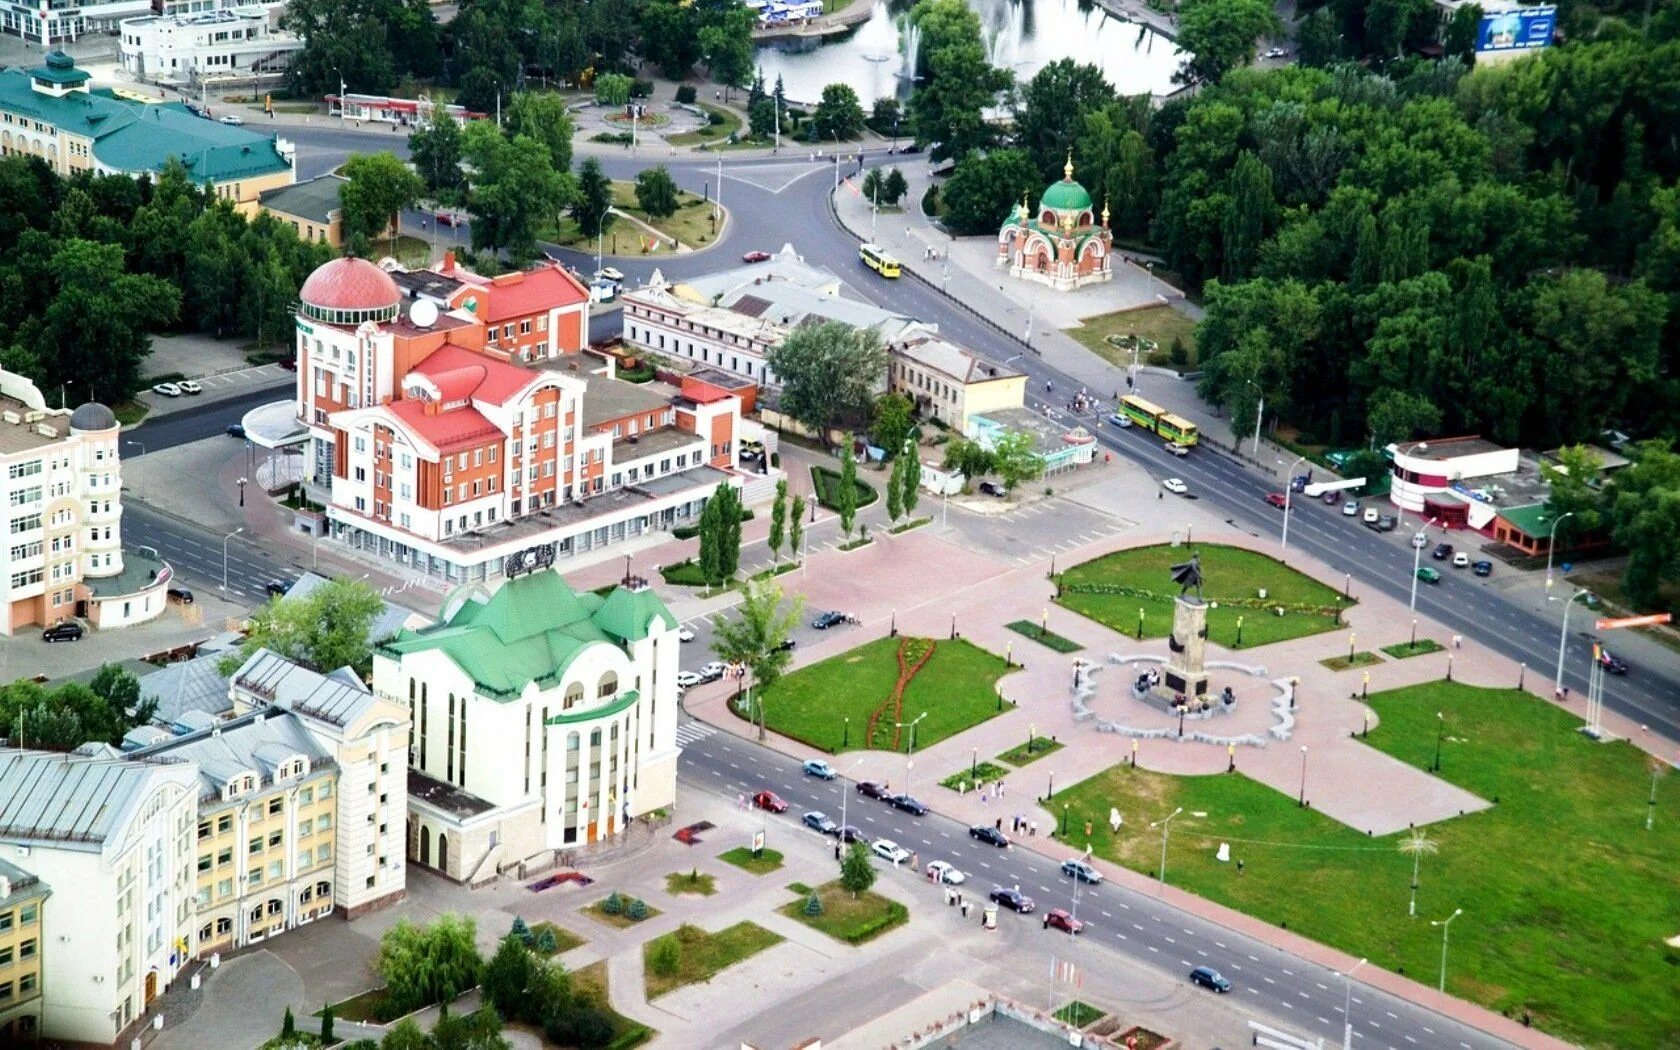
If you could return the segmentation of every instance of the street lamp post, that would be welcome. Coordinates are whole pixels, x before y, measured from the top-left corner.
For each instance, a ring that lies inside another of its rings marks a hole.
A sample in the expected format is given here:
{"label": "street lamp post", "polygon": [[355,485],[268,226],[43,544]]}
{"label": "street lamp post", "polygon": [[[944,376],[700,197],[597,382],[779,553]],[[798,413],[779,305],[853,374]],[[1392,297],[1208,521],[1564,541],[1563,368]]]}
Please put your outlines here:
{"label": "street lamp post", "polygon": [[242,509],[245,505],[245,488],[248,482],[247,478],[242,476],[238,479],[237,483],[239,487],[239,505]]}
{"label": "street lamp post", "polygon": [[[846,776],[837,778],[842,796],[842,819],[839,827],[843,831],[846,826],[847,803],[849,795],[845,785]],[[865,759],[859,758],[844,772],[848,774],[859,766]],[[837,853],[840,844],[837,837]]]}
{"label": "street lamp post", "polygon": [[1299,806],[1305,808],[1305,792],[1308,748],[1305,744],[1300,747],[1301,759],[1301,776],[1299,800]]}
{"label": "street lamp post", "polygon": [[597,242],[596,275],[598,277],[603,267],[603,251],[604,221],[608,214],[612,211],[613,205],[609,204],[599,217],[597,223]]}
{"label": "street lamp post", "polygon": [[1171,820],[1182,812],[1182,807],[1178,807],[1172,814],[1162,820],[1151,823],[1150,828],[1161,827],[1163,835],[1162,844],[1161,865],[1159,871],[1159,881],[1160,891],[1164,893],[1166,862]]}
{"label": "street lamp post", "polygon": [[1463,913],[1462,908],[1457,908],[1451,916],[1444,920],[1431,920],[1431,927],[1441,927],[1443,932],[1443,942],[1438,991],[1444,994],[1444,987],[1446,971],[1448,944],[1451,922]]}
{"label": "street lamp post", "polygon": [[221,590],[226,591],[228,585],[229,543],[234,536],[244,531],[244,527],[240,527],[225,535],[223,543],[223,576]]}
{"label": "street lamp post", "polygon": [[1419,530],[1414,536],[1413,540],[1414,554],[1414,570],[1411,579],[1409,609],[1414,615],[1416,610],[1416,601],[1418,586],[1418,573],[1420,565],[1421,551],[1427,540],[1426,525],[1420,525]]}
{"label": "street lamp post", "polygon": [[1369,960],[1362,958],[1343,975],[1346,987],[1346,991],[1344,1007],[1344,1050],[1351,1050],[1353,1029],[1351,1021],[1351,986],[1353,974]]}
{"label": "street lamp post", "polygon": [[[1260,437],[1265,401],[1263,391],[1258,396],[1253,443],[1253,458],[1258,459]],[[1246,380],[1246,384],[1260,391],[1260,387],[1252,380]]]}
{"label": "street lamp post", "polygon": [[1285,491],[1284,517],[1280,550],[1287,550],[1289,523],[1292,504],[1293,482],[1293,470],[1307,457],[1303,455],[1298,457],[1290,464],[1285,473],[1286,486]]}
{"label": "street lamp post", "polygon": [[1564,686],[1562,678],[1567,637],[1567,626],[1572,605],[1575,600],[1589,593],[1585,588],[1581,588],[1565,600],[1554,681],[1554,691],[1557,696],[1562,696]]}
{"label": "street lamp post", "polygon": [[1439,772],[1441,765],[1441,755],[1442,743],[1444,736],[1444,712],[1437,712],[1438,724],[1437,742],[1434,760],[1432,767],[1432,771]]}
{"label": "street lamp post", "polygon": [[1565,520],[1574,516],[1576,512],[1567,512],[1553,520],[1549,533],[1548,553],[1545,583],[1548,594],[1553,582],[1553,559],[1555,551],[1558,526]]}

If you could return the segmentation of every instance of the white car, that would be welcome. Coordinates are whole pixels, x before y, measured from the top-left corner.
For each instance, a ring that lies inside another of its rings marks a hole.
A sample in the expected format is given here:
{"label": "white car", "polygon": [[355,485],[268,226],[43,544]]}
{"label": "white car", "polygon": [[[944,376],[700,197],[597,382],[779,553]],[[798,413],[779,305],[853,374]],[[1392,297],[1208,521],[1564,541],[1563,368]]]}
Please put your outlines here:
{"label": "white car", "polygon": [[597,271],[595,276],[616,283],[622,283],[624,279],[624,274],[615,267],[607,266]]}
{"label": "white car", "polygon": [[1452,564],[1453,568],[1458,569],[1469,567],[1470,561],[1468,553],[1463,551],[1459,551],[1454,554],[1452,558]]}
{"label": "white car", "polygon": [[706,664],[700,668],[699,673],[702,681],[714,681],[722,678],[728,670],[727,666],[723,662],[714,661]]}
{"label": "white car", "polygon": [[1424,548],[1428,543],[1428,538],[1426,534],[1419,532],[1414,535],[1411,541],[1411,545],[1415,548]]}
{"label": "white car", "polygon": [[1379,521],[1379,511],[1375,508],[1367,508],[1363,513],[1362,520],[1364,524],[1373,525]]}
{"label": "white car", "polygon": [[239,115],[231,114],[218,119],[223,125],[240,126],[244,124],[243,118]]}
{"label": "white car", "polygon": [[1360,507],[1357,501],[1348,501],[1343,505],[1342,512],[1343,516],[1356,516],[1360,514]]}
{"label": "white car", "polygon": [[1175,456],[1182,457],[1187,457],[1190,451],[1190,446],[1176,442],[1166,442],[1165,447],[1166,451]]}
{"label": "white car", "polygon": [[965,882],[966,877],[962,872],[946,862],[937,860],[927,864],[926,873],[931,880],[942,884],[959,885]]}
{"label": "white car", "polygon": [[690,688],[706,681],[702,676],[692,671],[680,671],[676,677],[677,684],[683,688]]}
{"label": "white car", "polygon": [[181,387],[174,383],[170,382],[161,382],[152,386],[152,391],[160,395],[173,398],[181,396],[182,392]]}
{"label": "white car", "polygon": [[911,858],[910,852],[889,839],[879,839],[871,844],[870,849],[876,855],[894,864],[895,866]]}
{"label": "white car", "polygon": [[191,395],[197,395],[202,393],[203,389],[201,385],[195,381],[187,380],[182,380],[177,385],[184,394]]}
{"label": "white car", "polygon": [[1161,482],[1162,487],[1167,491],[1177,495],[1183,495],[1187,494],[1188,488],[1185,482],[1177,478],[1168,478]]}
{"label": "white car", "polygon": [[693,630],[688,627],[684,626],[679,628],[677,635],[681,643],[688,643],[694,641],[696,636]]}
{"label": "white car", "polygon": [[1133,427],[1133,423],[1130,417],[1117,413],[1107,416],[1107,421],[1118,428],[1124,429]]}
{"label": "white car", "polygon": [[1265,54],[1265,58],[1276,59],[1286,57],[1287,53],[1286,49],[1279,47],[1272,47]]}

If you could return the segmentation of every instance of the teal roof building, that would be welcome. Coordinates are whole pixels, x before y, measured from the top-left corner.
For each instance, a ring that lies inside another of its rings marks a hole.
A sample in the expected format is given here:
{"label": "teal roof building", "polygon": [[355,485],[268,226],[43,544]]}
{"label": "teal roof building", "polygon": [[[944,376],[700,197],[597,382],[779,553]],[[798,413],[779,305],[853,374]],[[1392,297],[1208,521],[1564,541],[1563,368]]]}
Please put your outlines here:
{"label": "teal roof building", "polygon": [[105,173],[157,175],[173,160],[183,163],[195,183],[215,185],[222,196],[254,208],[258,193],[294,182],[294,146],[286,140],[200,116],[178,102],[150,102],[109,90],[90,90],[90,76],[61,51],[49,52],[42,66],[28,70],[12,67],[0,71],[0,155],[36,155],[61,176],[84,170]]}
{"label": "teal roof building", "polygon": [[1044,284],[1061,291],[1112,280],[1112,234],[1108,228],[1109,211],[1105,203],[1099,223],[1089,191],[1073,178],[1073,165],[1070,152],[1062,180],[1052,183],[1044,192],[1035,212],[1025,197],[1011,209],[999,232],[995,268],[1008,268],[1011,276]]}

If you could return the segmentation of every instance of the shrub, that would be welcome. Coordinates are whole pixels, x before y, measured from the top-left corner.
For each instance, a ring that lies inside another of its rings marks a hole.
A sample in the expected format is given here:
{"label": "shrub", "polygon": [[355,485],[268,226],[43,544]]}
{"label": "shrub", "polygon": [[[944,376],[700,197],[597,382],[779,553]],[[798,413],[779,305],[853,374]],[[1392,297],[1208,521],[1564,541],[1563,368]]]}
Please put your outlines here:
{"label": "shrub", "polygon": [[818,895],[814,891],[809,894],[804,906],[804,914],[810,917],[814,917],[821,916],[824,912],[824,907]]}
{"label": "shrub", "polygon": [[725,123],[724,117],[720,113],[713,111],[708,111],[708,124],[712,126],[719,126]]}
{"label": "shrub", "polygon": [[618,892],[615,889],[602,904],[601,909],[604,914],[611,915],[618,915],[622,913],[624,909],[624,904]]}
{"label": "shrub", "polygon": [[699,527],[695,525],[693,526],[678,526],[672,530],[673,537],[679,540],[691,539],[698,535],[699,531]]}
{"label": "shrub", "polygon": [[655,87],[651,80],[639,79],[635,79],[632,84],[631,93],[632,97],[643,98],[647,98],[651,96]]}
{"label": "shrub", "polygon": [[1175,336],[1171,345],[1169,353],[1169,359],[1174,366],[1183,366],[1189,363],[1188,350],[1181,337]]}
{"label": "shrub", "polygon": [[545,954],[552,954],[556,951],[558,946],[555,934],[552,929],[545,928],[537,937],[535,943],[535,948]]}
{"label": "shrub", "polygon": [[328,1045],[334,1042],[334,1013],[330,1003],[325,1005],[321,1014],[320,1036],[323,1044]]}
{"label": "shrub", "polygon": [[636,921],[640,921],[646,918],[648,913],[648,909],[644,901],[638,898],[631,900],[626,912],[629,918]]}
{"label": "shrub", "polygon": [[677,89],[675,98],[678,103],[687,104],[693,104],[696,100],[697,93],[694,85],[682,84]]}
{"label": "shrub", "polygon": [[519,938],[527,947],[533,943],[533,933],[523,918],[516,916],[510,929],[510,934]]}
{"label": "shrub", "polygon": [[295,1037],[295,1021],[293,1013],[289,1006],[285,1009],[280,1034],[281,1039],[288,1040]]}
{"label": "shrub", "polygon": [[594,1006],[578,1005],[556,1012],[544,1025],[544,1033],[550,1043],[561,1046],[589,1048],[609,1046],[613,1038],[613,1024],[611,1016]]}
{"label": "shrub", "polygon": [[650,952],[648,962],[655,974],[662,976],[671,976],[677,972],[681,964],[682,949],[678,939],[673,936],[667,936],[656,942]]}

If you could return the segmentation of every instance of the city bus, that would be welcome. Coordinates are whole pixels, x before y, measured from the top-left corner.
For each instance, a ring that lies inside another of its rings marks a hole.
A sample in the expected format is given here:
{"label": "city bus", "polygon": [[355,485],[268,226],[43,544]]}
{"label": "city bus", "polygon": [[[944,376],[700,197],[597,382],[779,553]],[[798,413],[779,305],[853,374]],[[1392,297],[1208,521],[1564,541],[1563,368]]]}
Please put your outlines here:
{"label": "city bus", "polygon": [[865,243],[860,246],[859,257],[864,264],[886,278],[898,278],[901,274],[901,266],[898,260],[879,246],[869,243]]}
{"label": "city bus", "polygon": [[1196,425],[1136,395],[1126,395],[1119,401],[1119,410],[1135,424],[1159,436],[1167,442],[1188,447],[1196,444],[1199,439]]}

